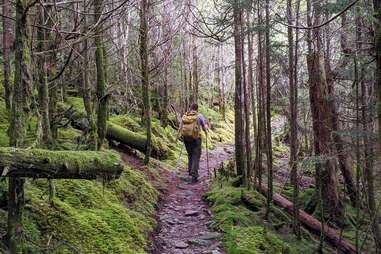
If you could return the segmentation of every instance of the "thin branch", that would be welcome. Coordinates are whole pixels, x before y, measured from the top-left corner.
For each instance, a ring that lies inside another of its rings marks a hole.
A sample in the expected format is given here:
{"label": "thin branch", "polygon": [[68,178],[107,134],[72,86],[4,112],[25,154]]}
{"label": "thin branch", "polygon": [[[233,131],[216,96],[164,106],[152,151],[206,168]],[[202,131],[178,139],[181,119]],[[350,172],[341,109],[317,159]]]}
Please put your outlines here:
{"label": "thin branch", "polygon": [[[356,4],[360,0],[355,0],[352,2],[342,10],[331,18],[324,22],[318,25],[310,26],[299,26],[287,23],[285,23],[279,20],[275,20],[275,22],[279,23],[285,26],[296,29],[310,30],[320,28],[330,23],[339,17],[347,11]],[[279,14],[275,14],[280,18],[281,18]]]}

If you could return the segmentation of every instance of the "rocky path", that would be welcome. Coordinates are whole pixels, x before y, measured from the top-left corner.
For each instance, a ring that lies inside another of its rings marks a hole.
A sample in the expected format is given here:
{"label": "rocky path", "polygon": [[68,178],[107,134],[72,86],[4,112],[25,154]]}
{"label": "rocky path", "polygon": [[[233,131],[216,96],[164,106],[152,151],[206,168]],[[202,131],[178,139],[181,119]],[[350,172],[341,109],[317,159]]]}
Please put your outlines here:
{"label": "rocky path", "polygon": [[[187,171],[183,170],[176,176],[170,176],[168,189],[164,194],[159,207],[158,216],[158,228],[153,236],[150,252],[153,254],[220,254],[226,253],[221,249],[221,243],[218,239],[220,234],[216,232],[212,232],[208,227],[211,221],[211,214],[208,206],[202,198],[204,194],[208,191],[210,182],[207,170],[207,164],[205,156],[203,156],[200,165],[200,177],[198,183],[192,184],[187,181],[189,178]],[[212,169],[217,167],[222,162],[229,159],[232,155],[232,151],[233,147],[226,145],[209,152],[209,168],[212,173]]]}

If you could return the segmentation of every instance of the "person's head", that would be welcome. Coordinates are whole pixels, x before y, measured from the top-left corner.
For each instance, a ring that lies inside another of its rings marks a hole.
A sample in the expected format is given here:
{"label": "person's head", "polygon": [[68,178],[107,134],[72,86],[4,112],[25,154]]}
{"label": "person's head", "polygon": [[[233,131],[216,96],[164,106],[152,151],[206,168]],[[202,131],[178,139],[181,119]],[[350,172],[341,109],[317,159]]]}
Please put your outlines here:
{"label": "person's head", "polygon": [[193,103],[190,107],[190,110],[193,111],[198,111],[198,104],[197,103]]}

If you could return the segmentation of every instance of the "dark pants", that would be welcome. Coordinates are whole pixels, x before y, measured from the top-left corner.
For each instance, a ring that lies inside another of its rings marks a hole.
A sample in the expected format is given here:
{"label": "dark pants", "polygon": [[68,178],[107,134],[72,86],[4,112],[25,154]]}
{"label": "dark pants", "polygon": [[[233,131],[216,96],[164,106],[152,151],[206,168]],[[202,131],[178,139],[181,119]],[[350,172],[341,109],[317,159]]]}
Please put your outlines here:
{"label": "dark pants", "polygon": [[202,147],[201,149],[201,138],[197,139],[189,139],[185,138],[184,141],[185,145],[188,155],[188,169],[189,175],[193,176],[192,177],[192,180],[197,180],[198,176],[199,165],[200,161]]}

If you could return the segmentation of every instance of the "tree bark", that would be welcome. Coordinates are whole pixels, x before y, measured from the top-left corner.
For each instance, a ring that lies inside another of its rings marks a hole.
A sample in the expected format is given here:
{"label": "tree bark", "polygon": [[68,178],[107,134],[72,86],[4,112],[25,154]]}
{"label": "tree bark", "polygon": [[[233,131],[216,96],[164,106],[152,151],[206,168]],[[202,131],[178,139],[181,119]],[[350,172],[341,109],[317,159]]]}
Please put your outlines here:
{"label": "tree bark", "polygon": [[[257,70],[258,74],[257,94],[258,108],[258,129],[256,139],[256,147],[255,170],[255,175],[259,185],[263,184],[262,183],[262,170],[263,172],[262,164],[262,160],[263,146],[265,126],[264,110],[263,87],[265,86],[264,79],[264,75],[263,42],[263,32],[259,28],[257,33],[258,39],[258,61],[257,66],[258,66]],[[262,9],[260,5],[260,1],[258,0],[257,4],[258,6],[257,10],[258,20],[258,24],[259,26],[263,25],[262,18]]]}
{"label": "tree bark", "polygon": [[[328,96],[332,99],[329,100],[331,112],[330,114],[332,123],[332,127],[331,134],[333,138],[335,150],[337,151],[337,155],[339,164],[339,168],[343,176],[346,189],[351,201],[353,207],[355,207],[358,193],[353,177],[352,169],[348,160],[347,152],[345,151],[344,144],[345,143],[341,136],[338,134],[339,130],[339,115],[336,103],[334,99],[335,98],[334,79],[333,74],[331,68],[331,55],[330,50],[331,50],[329,24],[325,28],[325,38],[326,43],[325,52],[325,67],[327,79],[328,91]],[[329,16],[326,10],[325,13],[325,17],[328,18]]]}
{"label": "tree bark", "polygon": [[242,12],[239,5],[237,0],[235,0],[234,5],[234,37],[235,59],[235,101],[234,105],[235,115],[235,155],[236,167],[237,175],[242,176],[245,169],[244,160],[243,130],[244,128],[243,124],[242,103],[242,55],[241,22],[241,18]]}
{"label": "tree bark", "polygon": [[[288,46],[289,50],[288,54],[289,58],[288,72],[289,78],[290,100],[290,115],[291,113],[290,122],[290,150],[291,182],[293,186],[293,201],[294,205],[293,214],[293,230],[297,237],[300,238],[299,210],[299,187],[298,174],[297,161],[298,145],[297,124],[298,96],[297,83],[295,83],[296,68],[294,68],[294,55],[294,48],[293,31],[291,27],[288,27]],[[287,14],[289,23],[293,23],[292,4],[292,0],[287,0]]]}
{"label": "tree bark", "polygon": [[[147,146],[147,138],[143,135],[129,130],[121,126],[112,123],[108,120],[107,124],[106,139],[113,140],[138,150],[142,152],[146,152]],[[61,108],[62,111],[65,111],[65,117],[69,119],[72,126],[74,128],[84,131],[85,133],[88,132],[89,126],[88,120],[86,116],[82,113],[66,108]],[[152,156],[156,158],[163,159],[167,158],[169,151],[152,142]]]}
{"label": "tree bark", "polygon": [[160,119],[161,117],[161,124],[165,129],[168,125],[168,104],[169,106],[168,82],[169,82],[168,75],[169,70],[168,66],[166,66],[164,72],[164,85],[163,89],[164,94],[163,99],[163,104],[161,110]]}
{"label": "tree bark", "polygon": [[[48,76],[47,72],[49,68],[48,63],[46,59],[47,58],[45,54],[38,57],[38,95],[40,120],[42,134],[40,144],[42,148],[49,148],[52,144],[52,139],[50,123],[49,112],[49,97]],[[48,50],[45,44],[48,38],[47,34],[48,32],[41,28],[38,28],[37,35],[38,41],[38,48],[40,52]],[[38,13],[39,25],[46,25],[46,19],[49,18],[49,13],[46,12],[51,8],[49,7],[39,6]]]}
{"label": "tree bark", "polygon": [[3,31],[2,35],[3,47],[3,74],[4,78],[3,80],[4,90],[5,102],[6,108],[9,114],[11,112],[12,96],[12,86],[10,80],[11,69],[10,68],[10,58],[11,46],[13,42],[12,35],[13,33],[11,23],[11,19],[7,17],[11,15],[11,9],[10,0],[3,0],[2,11],[3,16],[2,19]]}
{"label": "tree bark", "polygon": [[273,167],[272,149],[271,126],[271,82],[270,77],[271,79],[270,70],[270,49],[271,45],[270,38],[270,11],[269,0],[266,0],[266,6],[265,10],[266,14],[266,30],[265,34],[266,50],[266,136],[267,160],[268,182],[268,187],[269,191],[268,192],[267,201],[266,218],[268,218],[270,212],[272,200],[273,186],[273,170],[272,165]]}
{"label": "tree bark", "polygon": [[307,63],[309,75],[310,95],[310,101],[313,120],[313,125],[314,139],[316,143],[316,149],[315,154],[318,156],[319,164],[318,180],[322,180],[320,184],[325,209],[328,213],[329,219],[336,221],[342,217],[342,207],[337,188],[337,181],[334,163],[331,158],[332,154],[329,146],[331,142],[331,122],[330,115],[326,112],[330,112],[328,92],[328,87],[325,74],[324,61],[322,56],[318,53],[315,52],[307,56]]}
{"label": "tree bark", "polygon": [[192,84],[193,90],[191,91],[192,93],[192,98],[191,102],[194,103],[198,103],[199,87],[199,75],[198,71],[199,67],[199,62],[198,57],[197,46],[196,37],[193,35],[191,35],[192,39],[191,38],[192,46]]}
{"label": "tree bark", "polygon": [[[376,75],[375,87],[377,99],[377,107],[376,109],[378,121],[378,133],[380,138],[381,136],[381,0],[373,0],[374,15],[375,19],[374,24],[374,39],[375,43],[376,65]],[[381,249],[381,245],[380,238],[378,240],[378,248]],[[379,152],[381,153],[381,139],[379,142],[380,148]]]}
{"label": "tree bark", "polygon": [[[370,135],[373,133],[373,126],[372,122],[374,110],[372,108],[374,97],[371,95],[371,106],[367,105],[366,99],[367,95],[367,90],[364,78],[365,72],[363,65],[361,63],[360,66],[361,105],[361,109],[362,126],[364,134],[363,136],[364,154],[364,175],[366,183],[367,193],[367,199],[371,221],[373,236],[376,248],[375,253],[381,253],[381,233],[379,224],[380,220],[378,208],[376,204],[376,193],[374,183],[374,158],[376,158],[374,151],[374,147],[371,141]],[[356,20],[356,27],[357,35],[356,39],[357,43],[357,51],[362,50],[361,40],[363,39],[362,32],[362,17],[358,16]],[[373,2],[376,9],[376,11],[380,22],[381,20],[380,13],[377,12],[381,10],[381,3],[377,0]],[[380,60],[380,49],[378,46],[377,61]],[[381,34],[380,24],[376,27],[379,29],[377,35]],[[376,74],[380,75],[380,69],[378,68]],[[377,77],[376,82],[379,82],[381,77]],[[378,61],[377,64],[379,68],[380,66]],[[378,45],[381,46],[380,41]]]}
{"label": "tree bark", "polygon": [[[257,134],[256,107],[255,103],[254,74],[253,59],[254,55],[253,48],[253,35],[251,21],[251,16],[250,12],[247,12],[247,21],[248,31],[247,35],[248,45],[248,75],[247,84],[250,96],[251,96],[251,106],[253,125],[253,135],[255,138]],[[252,168],[254,167],[250,166],[248,170],[248,180],[249,178],[250,180],[253,175]],[[255,150],[256,146],[255,145],[253,146],[254,152],[251,153],[257,154]]]}
{"label": "tree bark", "polygon": [[[12,104],[9,133],[10,139],[10,146],[19,147],[23,147],[29,120],[30,108],[30,99],[32,95],[31,89],[32,87],[32,77],[30,69],[31,59],[30,41],[31,35],[31,28],[29,20],[28,10],[29,0],[17,0],[16,5],[15,49],[15,64],[14,93]],[[23,229],[22,224],[22,219],[24,199],[24,179],[18,178],[13,178],[9,180],[8,193],[8,244],[10,253],[15,254],[22,253],[22,245],[21,245]]]}
{"label": "tree bark", "polygon": [[124,168],[119,154],[108,151],[55,151],[40,149],[26,149],[7,147],[2,147],[0,150],[0,168],[1,176],[16,178],[19,177],[44,178],[53,179],[95,179],[98,177],[114,178],[119,177]]}
{"label": "tree bark", "polygon": [[[250,119],[249,100],[250,102],[249,96],[246,77],[246,66],[245,57],[244,50],[245,52],[244,41],[244,32],[243,25],[241,25],[242,60],[242,74],[243,80],[242,85],[243,92],[244,126],[244,135],[243,137],[245,148],[246,161],[245,168],[243,176],[243,186],[247,186],[249,181],[249,177],[250,173],[249,172],[251,169],[251,150],[250,127]],[[241,24],[243,24],[243,13],[241,13]]]}
{"label": "tree bark", "polygon": [[[97,91],[96,89],[98,108],[97,121],[98,143],[98,150],[103,146],[104,140],[106,136],[106,132],[107,126],[106,127],[107,117],[107,111],[108,97],[106,94],[106,82],[105,69],[103,41],[103,36],[102,25],[98,23],[97,34],[95,37],[95,48],[96,46],[95,55],[97,75]],[[94,13],[95,11],[94,19],[94,23],[96,23],[100,20],[102,16],[103,6],[103,0],[94,0]]]}
{"label": "tree bark", "polygon": [[[312,216],[305,212],[299,209],[299,218],[300,222],[310,230],[318,235],[322,233],[325,237],[333,246],[338,248],[343,253],[356,254],[356,248],[351,244],[345,241],[339,233],[334,229],[326,225],[322,229],[321,222],[316,219]],[[273,196],[273,200],[275,204],[286,210],[289,214],[293,214],[293,203],[288,200],[276,192]],[[267,196],[268,191],[267,187],[263,186],[258,186],[258,190],[264,195]]]}
{"label": "tree bark", "polygon": [[[88,133],[89,141],[88,140],[90,150],[98,150],[97,126],[95,118],[96,118],[94,110],[92,90],[90,82],[89,71],[90,73],[89,66],[90,61],[89,56],[89,52],[88,39],[84,39],[82,46],[83,48],[83,62],[82,83],[83,87],[82,88],[82,93],[84,104],[84,108],[85,108],[89,125]],[[87,17],[85,14],[83,17],[83,29],[85,32],[88,28],[87,25]],[[86,3],[88,2],[84,1],[83,5],[83,9],[85,13],[87,12]]]}
{"label": "tree bark", "polygon": [[[147,148],[147,140],[146,136],[130,131],[127,129],[112,123],[108,122],[107,126],[107,133],[106,138],[116,141],[131,147],[143,152],[146,152]],[[168,151],[162,148],[153,142],[151,145],[151,155],[156,158],[163,159],[168,158]]]}
{"label": "tree bark", "polygon": [[219,60],[220,76],[220,80],[221,100],[220,111],[222,115],[223,120],[225,121],[226,119],[226,87],[225,75],[224,52],[224,48],[222,44],[219,44]]}
{"label": "tree bark", "polygon": [[148,52],[148,22],[149,0],[141,0],[140,9],[140,49],[141,67],[142,87],[143,109],[143,122],[146,128],[146,141],[147,139],[145,154],[144,163],[148,165],[152,149],[152,138],[151,115],[151,110],[149,89],[150,87],[149,71]]}

